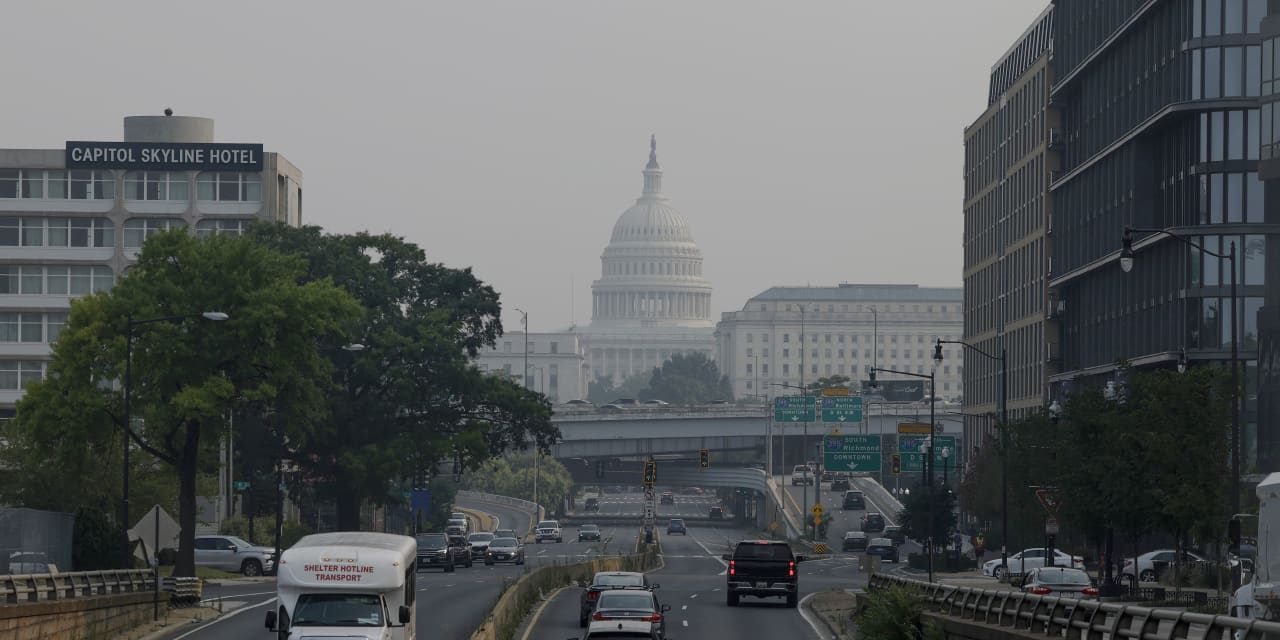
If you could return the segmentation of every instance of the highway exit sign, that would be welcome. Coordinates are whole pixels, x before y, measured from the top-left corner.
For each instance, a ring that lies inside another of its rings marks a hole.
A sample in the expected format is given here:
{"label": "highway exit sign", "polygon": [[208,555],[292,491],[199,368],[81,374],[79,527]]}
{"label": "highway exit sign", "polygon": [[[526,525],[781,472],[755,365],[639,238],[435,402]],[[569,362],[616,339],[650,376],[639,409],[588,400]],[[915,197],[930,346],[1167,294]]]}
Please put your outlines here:
{"label": "highway exit sign", "polygon": [[863,400],[861,396],[825,397],[821,399],[822,411],[822,421],[826,423],[838,423],[861,422],[863,418]]}
{"label": "highway exit sign", "polygon": [[774,411],[774,422],[812,422],[817,420],[815,402],[813,396],[784,396],[775,398]]}
{"label": "highway exit sign", "polygon": [[[898,436],[898,449],[902,457],[902,472],[924,472],[924,458],[921,447],[925,443],[929,441],[930,435],[914,435],[904,434]],[[935,469],[941,469],[944,463],[942,454],[942,450],[949,450],[950,460],[947,464],[952,468],[956,467],[956,451],[955,436],[934,436],[934,444],[937,448],[934,452]]]}
{"label": "highway exit sign", "polygon": [[877,472],[881,470],[881,435],[829,435],[824,437],[823,451],[824,455],[823,470],[835,472]]}

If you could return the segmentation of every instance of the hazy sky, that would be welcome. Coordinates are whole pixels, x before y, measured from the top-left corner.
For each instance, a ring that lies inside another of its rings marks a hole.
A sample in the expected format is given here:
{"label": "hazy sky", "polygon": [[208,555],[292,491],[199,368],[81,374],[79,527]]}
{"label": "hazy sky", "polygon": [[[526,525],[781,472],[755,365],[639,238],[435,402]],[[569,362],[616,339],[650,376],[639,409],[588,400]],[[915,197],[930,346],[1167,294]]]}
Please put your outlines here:
{"label": "hazy sky", "polygon": [[[862,282],[961,285],[963,128],[985,109],[989,68],[1045,7],[1048,0],[678,0],[570,0],[368,2],[228,0],[197,2],[9,2],[0,26],[0,59],[5,59],[0,148],[59,148],[68,139],[119,140],[122,116],[174,112],[214,118],[221,142],[260,142],[285,155],[304,172],[304,220],[335,232],[390,231],[423,246],[432,258],[457,267],[469,266],[501,292],[504,306],[528,309],[534,331],[590,321],[590,287],[615,220],[639,195],[650,133],[656,133],[666,193],[692,223],[713,286],[715,319],[769,286]],[[519,329],[518,316],[507,315],[507,329]]]}

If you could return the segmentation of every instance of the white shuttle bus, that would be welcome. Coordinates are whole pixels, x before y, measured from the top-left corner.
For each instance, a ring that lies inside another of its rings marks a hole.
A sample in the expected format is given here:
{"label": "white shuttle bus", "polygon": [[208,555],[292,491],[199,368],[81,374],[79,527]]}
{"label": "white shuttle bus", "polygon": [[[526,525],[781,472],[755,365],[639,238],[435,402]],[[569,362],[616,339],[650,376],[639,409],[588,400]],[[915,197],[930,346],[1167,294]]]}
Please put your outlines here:
{"label": "white shuttle bus", "polygon": [[278,564],[278,611],[267,611],[266,628],[277,633],[279,640],[306,638],[334,638],[376,640],[415,640],[415,566],[417,547],[415,539],[407,536],[367,532],[338,532],[305,536],[282,554]]}

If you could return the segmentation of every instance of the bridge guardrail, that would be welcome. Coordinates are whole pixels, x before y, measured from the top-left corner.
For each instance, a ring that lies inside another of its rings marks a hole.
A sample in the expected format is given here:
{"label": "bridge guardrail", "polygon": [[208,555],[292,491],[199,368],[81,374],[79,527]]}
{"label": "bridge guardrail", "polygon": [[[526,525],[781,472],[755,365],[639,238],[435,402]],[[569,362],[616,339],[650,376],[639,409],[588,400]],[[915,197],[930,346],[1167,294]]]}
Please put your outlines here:
{"label": "bridge guardrail", "polygon": [[1135,640],[1187,640],[1204,638],[1250,640],[1280,637],[1280,622],[1264,621],[1167,609],[1152,608],[1089,600],[1036,595],[1022,592],[991,590],[932,583],[877,573],[870,576],[869,589],[879,589],[899,585],[920,593],[933,612],[973,622],[1052,636],[1128,638]]}
{"label": "bridge guardrail", "polygon": [[537,521],[545,519],[545,510],[531,501],[494,494],[465,490],[461,490],[456,493],[456,498],[467,499],[504,505],[514,507],[535,515],[530,525],[530,531],[536,527]]}
{"label": "bridge guardrail", "polygon": [[0,592],[6,604],[66,599],[132,592],[149,591],[154,589],[153,574],[151,568],[130,570],[110,570],[77,572],[5,575],[0,577]]}

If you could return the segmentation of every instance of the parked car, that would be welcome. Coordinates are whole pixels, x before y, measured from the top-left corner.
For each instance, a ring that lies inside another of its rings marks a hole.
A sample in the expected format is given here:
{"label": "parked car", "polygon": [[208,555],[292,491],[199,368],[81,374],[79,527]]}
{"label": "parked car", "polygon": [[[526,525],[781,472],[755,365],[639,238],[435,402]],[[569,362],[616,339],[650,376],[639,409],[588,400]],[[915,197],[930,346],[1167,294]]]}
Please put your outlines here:
{"label": "parked car", "polygon": [[[1046,566],[1047,550],[1043,548],[1029,548],[1008,557],[1008,564],[1010,572],[1016,574],[1024,574],[1033,569]],[[1079,569],[1084,569],[1083,557],[1070,555],[1059,549],[1054,549],[1054,565]],[[983,564],[982,571],[984,575],[1000,578],[1003,574],[1002,561],[998,557]]]}
{"label": "parked car", "polygon": [[467,542],[472,558],[484,559],[489,545],[495,538],[494,534],[485,532],[471,533],[467,538]]}
{"label": "parked car", "polygon": [[724,520],[724,512],[723,507],[716,507],[711,507],[709,510],[709,518],[712,520]]}
{"label": "parked car", "polygon": [[866,512],[861,519],[861,530],[868,532],[882,532],[886,525],[884,518],[879,512]]}
{"label": "parked car", "polygon": [[901,526],[895,526],[886,526],[881,534],[895,543],[894,544],[900,545],[905,543],[905,535]]}
{"label": "parked car", "polygon": [[830,490],[835,491],[847,491],[851,487],[849,479],[845,478],[836,478],[831,481]]}
{"label": "parked car", "polygon": [[448,537],[443,533],[424,533],[416,536],[417,546],[417,569],[422,570],[434,567],[442,568],[444,572],[453,572],[457,564],[461,549],[457,547],[450,546]]}
{"label": "parked car", "polygon": [[558,543],[563,542],[563,538],[560,525],[556,520],[547,520],[539,522],[535,531],[535,543],[538,544],[545,540],[554,540]]}
{"label": "parked car", "polygon": [[880,538],[871,538],[867,544],[865,553],[869,556],[879,556],[883,562],[899,562],[898,546],[894,544],[890,539],[881,537]]}
{"label": "parked car", "polygon": [[574,406],[585,407],[594,406],[593,402],[583,399],[572,399],[565,402],[564,404],[570,406]]}
{"label": "parked car", "polygon": [[614,589],[600,592],[591,615],[591,625],[607,621],[614,625],[626,623],[648,622],[651,636],[660,640],[665,639],[665,613],[671,610],[670,605],[660,604],[654,591],[642,589]]}
{"label": "parked car", "polygon": [[579,626],[586,626],[594,610],[600,594],[604,591],[629,588],[648,589],[655,589],[660,586],[655,583],[650,583],[646,575],[639,572],[630,572],[617,571],[613,572],[599,572],[594,575],[590,583],[579,583],[583,590],[580,600],[579,617]]}
{"label": "parked car", "polygon": [[259,576],[270,573],[275,569],[274,548],[254,545],[236,536],[220,535],[204,535],[195,537],[194,545],[195,565],[207,567],[235,573],[240,573],[245,576]]}
{"label": "parked car", "polygon": [[846,490],[843,497],[842,506],[843,510],[861,510],[865,509],[865,498],[863,492],[855,490]]}
{"label": "parked car", "polygon": [[615,413],[619,412],[624,411],[624,407],[619,405],[608,403],[598,407],[598,411],[604,413]]}
{"label": "parked car", "polygon": [[682,535],[687,535],[687,530],[686,525],[683,519],[674,518],[669,520],[667,530],[667,535],[678,533]]}
{"label": "parked car", "polygon": [[586,540],[599,541],[601,540],[601,532],[598,526],[594,524],[583,524],[578,527],[577,537],[577,541],[581,542]]}
{"label": "parked car", "polygon": [[[1141,582],[1153,582],[1157,580],[1162,569],[1171,565],[1176,557],[1175,549],[1159,549],[1142,554],[1138,556],[1137,571]],[[1125,558],[1121,572],[1120,580],[1132,580],[1135,573],[1133,558]],[[1210,561],[1192,552],[1184,551],[1184,563],[1192,564],[1210,562]]]}
{"label": "parked car", "polygon": [[487,547],[485,558],[485,566],[492,566],[498,562],[510,562],[517,565],[523,565],[525,561],[525,554],[524,547],[513,537],[497,537]]}
{"label": "parked car", "polygon": [[660,504],[674,504],[674,494],[670,491],[664,491],[660,497]]}
{"label": "parked car", "polygon": [[595,497],[590,497],[585,499],[583,510],[589,512],[598,512],[600,508],[599,499]]}
{"label": "parked car", "polygon": [[1055,567],[1042,567],[1030,570],[1025,577],[1021,588],[1023,592],[1039,595],[1051,595],[1070,598],[1098,597],[1098,591],[1089,575],[1081,569],[1053,566]]}
{"label": "parked car", "polygon": [[845,533],[842,543],[842,551],[847,551],[866,550],[869,539],[866,533],[861,531],[849,531]]}

